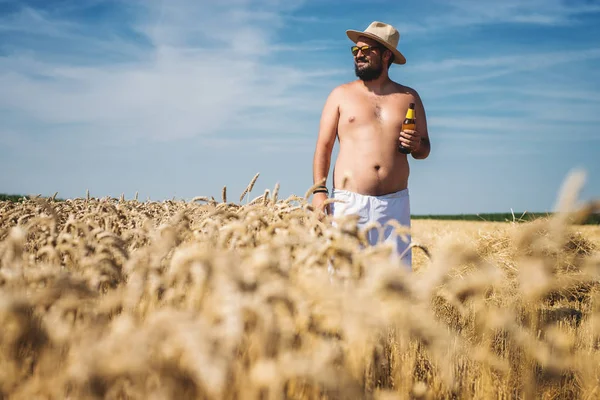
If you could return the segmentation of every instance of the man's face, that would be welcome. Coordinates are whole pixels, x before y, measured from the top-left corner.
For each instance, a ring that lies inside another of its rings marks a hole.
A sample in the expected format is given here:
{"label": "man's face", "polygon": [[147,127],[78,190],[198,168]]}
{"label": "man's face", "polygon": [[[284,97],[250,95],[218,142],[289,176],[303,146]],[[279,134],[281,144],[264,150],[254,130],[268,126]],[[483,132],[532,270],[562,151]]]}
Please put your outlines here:
{"label": "man's face", "polygon": [[368,81],[376,79],[381,75],[384,67],[383,56],[384,48],[377,42],[368,38],[360,38],[355,45],[360,48],[364,46],[369,46],[369,49],[365,50],[360,50],[354,55],[355,69],[355,73],[357,77],[364,81]]}

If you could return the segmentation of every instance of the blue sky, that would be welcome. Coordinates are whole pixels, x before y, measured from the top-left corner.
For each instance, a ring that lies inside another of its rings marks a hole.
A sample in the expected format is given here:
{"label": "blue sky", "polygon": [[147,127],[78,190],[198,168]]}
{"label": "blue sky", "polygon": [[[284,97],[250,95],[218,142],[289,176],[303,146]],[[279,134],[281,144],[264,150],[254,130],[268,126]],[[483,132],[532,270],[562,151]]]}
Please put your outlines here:
{"label": "blue sky", "polygon": [[571,169],[582,168],[588,173],[581,201],[600,196],[600,1],[519,0],[493,1],[459,0],[425,0],[420,2],[333,0],[222,0],[218,4],[203,0],[108,0],[0,0],[0,192],[51,195],[57,191],[62,198],[83,197],[87,188],[95,196],[138,196],[157,200],[205,195],[219,199],[222,186],[227,185],[229,200],[236,200],[254,175],[260,173],[252,198],[280,182],[280,196],[302,195],[312,183],[312,159],[321,110],[328,93],[337,85],[355,79],[346,29],[365,29],[373,19],[391,23],[400,30],[400,45],[408,64],[390,69],[392,79],[416,89],[425,103],[432,145],[430,158],[411,161],[410,191],[413,214],[551,211],[563,181]]}

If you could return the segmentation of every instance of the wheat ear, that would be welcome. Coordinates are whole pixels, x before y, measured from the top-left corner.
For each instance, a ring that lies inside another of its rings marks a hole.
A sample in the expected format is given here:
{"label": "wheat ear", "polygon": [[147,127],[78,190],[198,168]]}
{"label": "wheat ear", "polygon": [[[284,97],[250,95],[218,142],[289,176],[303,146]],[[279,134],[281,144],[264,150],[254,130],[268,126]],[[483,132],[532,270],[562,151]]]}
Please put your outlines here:
{"label": "wheat ear", "polygon": [[280,186],[279,182],[278,184],[277,182],[273,191],[272,198],[271,202],[273,203],[271,204],[276,204],[278,199],[278,195]]}
{"label": "wheat ear", "polygon": [[240,202],[242,201],[245,195],[251,192],[256,181],[257,180],[260,173],[257,173],[252,179],[249,184],[245,189],[241,195],[240,198]]}

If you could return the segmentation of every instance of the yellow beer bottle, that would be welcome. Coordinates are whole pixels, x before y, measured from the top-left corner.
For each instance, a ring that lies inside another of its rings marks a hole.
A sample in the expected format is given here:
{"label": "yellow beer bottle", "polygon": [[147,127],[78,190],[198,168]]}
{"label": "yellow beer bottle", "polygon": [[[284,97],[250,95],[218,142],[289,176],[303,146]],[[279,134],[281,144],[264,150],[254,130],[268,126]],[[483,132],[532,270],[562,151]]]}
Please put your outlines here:
{"label": "yellow beer bottle", "polygon": [[[414,103],[410,103],[409,107],[406,114],[405,119],[402,124],[402,130],[416,130],[415,114],[415,110],[414,112],[415,105]],[[398,150],[404,154],[409,154],[411,151],[399,144]]]}

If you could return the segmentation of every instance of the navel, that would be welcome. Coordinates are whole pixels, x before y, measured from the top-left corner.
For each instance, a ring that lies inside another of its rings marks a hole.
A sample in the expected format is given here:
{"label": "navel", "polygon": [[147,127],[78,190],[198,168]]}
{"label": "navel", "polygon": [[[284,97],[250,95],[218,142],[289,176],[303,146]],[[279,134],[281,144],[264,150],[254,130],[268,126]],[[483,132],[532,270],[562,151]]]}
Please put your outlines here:
{"label": "navel", "polygon": [[374,168],[376,171],[379,171],[381,167],[380,165],[375,165]]}

